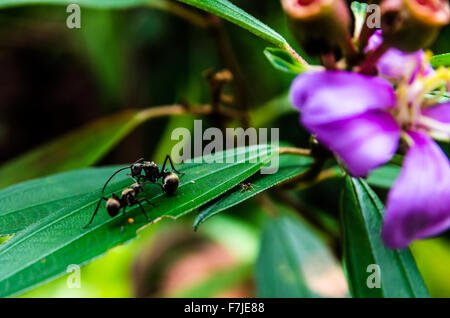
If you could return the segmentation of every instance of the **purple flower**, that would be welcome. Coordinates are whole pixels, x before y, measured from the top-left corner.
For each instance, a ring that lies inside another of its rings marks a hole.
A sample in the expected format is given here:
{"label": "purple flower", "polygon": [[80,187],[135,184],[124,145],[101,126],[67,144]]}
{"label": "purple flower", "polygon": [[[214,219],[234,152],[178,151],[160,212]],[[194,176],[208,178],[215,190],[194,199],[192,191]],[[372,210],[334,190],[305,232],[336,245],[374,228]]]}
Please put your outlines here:
{"label": "purple flower", "polygon": [[[313,72],[300,75],[293,83],[291,89],[291,100],[301,113],[301,122],[320,141],[337,155],[353,176],[366,176],[371,170],[388,162],[395,153],[402,135],[409,146],[401,173],[389,193],[382,236],[386,245],[393,248],[404,248],[413,240],[434,235],[450,228],[450,164],[448,159],[438,146],[428,135],[443,135],[450,136],[450,103],[428,106],[436,101],[427,97],[425,93],[439,87],[449,79],[449,72],[445,70],[429,73],[411,70],[424,69],[425,61],[421,58],[415,60],[419,66],[411,64],[411,68],[395,69],[395,87],[388,81],[380,77],[370,77],[356,73],[341,71],[331,71]],[[401,57],[390,55],[389,50],[386,58],[380,62],[391,72],[397,63],[403,64],[411,58],[410,54]]]}
{"label": "purple flower", "polygon": [[301,121],[304,126],[317,136],[322,143],[339,155],[352,174],[356,176],[365,176],[373,169],[386,163],[392,157],[396,150],[400,136],[400,129],[395,120],[387,111],[395,106],[395,96],[391,84],[382,78],[365,76],[355,73],[334,71],[326,72],[307,73],[299,76],[292,84],[291,93],[291,99],[293,103],[301,112]]}
{"label": "purple flower", "polygon": [[[426,63],[425,51],[421,50],[411,53],[406,53],[395,48],[391,48],[378,60],[377,69],[380,75],[394,82],[397,82],[407,78],[410,84],[414,81],[419,74],[429,75],[430,73],[434,71],[429,63]],[[365,53],[369,53],[379,48],[383,44],[382,31],[378,29],[369,39],[368,44],[365,49]]]}
{"label": "purple flower", "polygon": [[405,158],[402,170],[390,192],[388,197],[386,214],[382,236],[389,247],[400,248],[407,246],[410,241],[435,235],[450,228],[450,168],[448,159],[436,143],[424,133],[408,131],[408,135],[413,141]]}

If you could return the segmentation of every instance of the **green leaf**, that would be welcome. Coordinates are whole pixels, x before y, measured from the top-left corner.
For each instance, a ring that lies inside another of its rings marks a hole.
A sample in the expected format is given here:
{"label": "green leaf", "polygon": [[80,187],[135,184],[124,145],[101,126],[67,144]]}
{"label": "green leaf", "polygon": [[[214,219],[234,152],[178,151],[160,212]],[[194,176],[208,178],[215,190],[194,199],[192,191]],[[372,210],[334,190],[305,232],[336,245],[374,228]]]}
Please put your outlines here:
{"label": "green leaf", "polygon": [[282,36],[266,25],[236,6],[228,0],[176,0],[178,1],[196,7],[200,9],[214,14],[249,31],[259,37],[280,48],[286,48],[287,42]]}
{"label": "green leaf", "polygon": [[275,48],[267,48],[263,51],[265,55],[270,62],[274,68],[287,73],[298,74],[303,73],[309,69],[303,64],[302,64],[297,60],[293,58],[294,57],[284,50]]}
{"label": "green leaf", "polygon": [[[322,240],[304,223],[298,218],[290,214],[285,208],[278,206],[279,210],[282,214],[277,218],[268,220],[266,227],[263,233],[260,252],[256,267],[256,277],[259,297],[279,298],[331,296],[336,297],[345,297],[347,290],[345,279],[342,270]],[[326,286],[335,286],[330,289]]]}
{"label": "green leaf", "polygon": [[101,185],[101,180],[106,180],[118,169],[123,166],[115,166],[103,168],[94,168],[86,169],[50,176],[46,178],[38,179],[12,186],[0,191],[0,206],[4,207],[0,211],[0,235],[11,235],[25,228],[50,214],[54,211],[64,208],[67,204],[67,201],[75,201],[83,198]]}
{"label": "green leaf", "polygon": [[[408,248],[400,251],[386,248],[383,243],[380,235],[382,226],[383,206],[376,194],[370,188],[364,180],[346,177],[341,206],[341,218],[343,230],[344,259],[351,292],[354,297],[398,297],[402,298],[411,297],[428,297],[428,293],[414,260]],[[380,289],[373,285],[378,279]]]}
{"label": "green leaf", "polygon": [[401,168],[400,166],[388,164],[375,170],[371,173],[367,179],[367,182],[371,185],[382,188],[387,188],[387,189],[391,188],[393,184],[397,178],[400,173]]}
{"label": "green leaf", "polygon": [[[216,15],[240,27],[245,29],[279,48],[283,49],[293,55],[298,56],[285,39],[279,34],[271,28],[254,17],[227,0],[175,0]],[[3,0],[0,3],[0,8],[11,7],[23,5],[41,4],[62,5],[67,5],[71,3],[76,3],[83,7],[100,8],[123,8],[141,6],[147,6],[160,9],[165,7],[165,1],[157,0],[80,0],[76,1],[70,0]],[[306,61],[304,64],[307,65]]]}
{"label": "green leaf", "polygon": [[73,3],[78,4],[82,7],[97,8],[121,8],[132,7],[144,4],[148,2],[159,1],[157,0],[2,0],[0,3],[0,8],[20,6],[27,5],[68,5]]}
{"label": "green leaf", "polygon": [[313,161],[313,159],[309,157],[303,157],[291,155],[284,155],[280,157],[279,164],[279,169],[277,173],[265,175],[261,174],[257,174],[245,182],[249,182],[253,185],[249,190],[244,191],[238,186],[227,193],[213,203],[202,209],[197,216],[194,222],[194,230],[202,223],[211,217],[242,202],[282,182],[298,175],[306,171]]}
{"label": "green leaf", "polygon": [[[19,200],[8,200],[6,208],[21,215],[38,213],[34,206],[42,202],[48,201],[40,207],[47,212],[47,216],[39,218],[0,246],[0,297],[10,296],[24,291],[45,281],[65,273],[67,266],[71,264],[82,265],[106,252],[110,248],[134,239],[138,230],[148,226],[148,222],[142,214],[138,206],[127,208],[126,219],[131,218],[135,220],[132,224],[124,224],[124,217],[109,218],[105,212],[105,202],[100,207],[99,213],[92,224],[86,229],[81,228],[87,223],[97,204],[105,179],[102,177],[88,189],[85,183],[87,193],[84,197],[66,198],[64,207],[48,198],[52,198],[57,202],[62,199],[53,186],[49,186],[48,178],[23,183],[14,187],[17,197],[25,193],[36,192],[33,201],[24,206]],[[153,224],[164,217],[177,218],[197,208],[224,193],[255,173],[263,166],[269,157],[257,153],[271,148],[267,146],[255,146],[229,150],[222,154],[225,159],[233,157],[235,163],[188,163],[178,168],[186,173],[181,179],[181,184],[175,197],[166,197],[158,186],[148,184],[143,195],[159,206],[153,207],[143,204]],[[105,196],[110,197],[112,192],[117,193],[131,184],[125,170],[108,187]],[[77,182],[86,182],[78,178],[80,171],[65,173],[65,179],[60,179],[59,187],[80,187]],[[249,163],[236,161],[242,153],[246,156]],[[10,189],[0,190],[0,197],[5,192],[11,193]],[[36,190],[36,184],[42,185]]]}
{"label": "green leaf", "polygon": [[433,56],[430,60],[430,62],[433,68],[437,68],[441,66],[450,67],[450,53],[446,53],[446,54],[437,55]]}

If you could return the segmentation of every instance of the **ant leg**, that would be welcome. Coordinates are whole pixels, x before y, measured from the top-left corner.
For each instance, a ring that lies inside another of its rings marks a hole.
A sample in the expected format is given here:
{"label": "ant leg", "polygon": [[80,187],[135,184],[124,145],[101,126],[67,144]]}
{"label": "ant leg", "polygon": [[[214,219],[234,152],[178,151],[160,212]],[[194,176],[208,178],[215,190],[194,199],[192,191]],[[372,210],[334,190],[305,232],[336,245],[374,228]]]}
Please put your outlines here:
{"label": "ant leg", "polygon": [[91,217],[90,221],[84,226],[83,225],[83,229],[86,229],[93,221],[99,209],[100,205],[103,199],[104,200],[108,200],[107,198],[103,197],[102,196],[99,201],[93,214]]}
{"label": "ant leg", "polygon": [[146,202],[154,207],[160,206],[158,205],[160,204],[156,204],[151,202],[146,198],[141,198],[143,199],[139,200],[139,202]]}
{"label": "ant leg", "polygon": [[[126,206],[123,207],[122,217],[125,218]],[[124,225],[122,223],[121,227],[120,234],[122,234],[124,229]]]}
{"label": "ant leg", "polygon": [[136,201],[137,203],[140,207],[142,212],[146,218],[147,221],[151,221],[150,220],[145,211],[141,203],[141,201]]}
{"label": "ant leg", "polygon": [[138,178],[139,180],[139,177],[135,178],[130,174],[127,174],[127,176],[129,176],[135,183],[139,183],[138,179],[137,181]]}
{"label": "ant leg", "polygon": [[165,167],[168,160],[171,166],[172,170],[173,170],[178,174],[183,175],[186,173],[180,172],[177,170],[176,170],[174,166],[171,158],[170,155],[167,155],[164,162],[162,167],[161,172],[162,174],[165,170]]}

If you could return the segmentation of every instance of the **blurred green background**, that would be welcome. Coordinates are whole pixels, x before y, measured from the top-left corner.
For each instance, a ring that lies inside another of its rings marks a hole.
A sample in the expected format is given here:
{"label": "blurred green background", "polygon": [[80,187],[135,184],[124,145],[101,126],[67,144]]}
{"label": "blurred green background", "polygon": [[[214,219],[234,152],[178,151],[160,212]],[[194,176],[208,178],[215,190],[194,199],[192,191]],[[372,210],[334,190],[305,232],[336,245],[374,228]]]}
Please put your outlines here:
{"label": "blurred green background", "polygon": [[[6,162],[44,143],[80,127],[88,122],[125,109],[138,109],[187,101],[206,104],[209,100],[209,88],[202,74],[209,69],[219,70],[228,66],[221,56],[214,33],[191,24],[169,12],[145,8],[118,10],[81,9],[81,29],[68,29],[65,24],[68,14],[63,6],[31,6],[0,10],[0,162]],[[81,269],[81,289],[68,289],[66,283],[67,275],[23,295],[27,297],[135,297],[158,296],[171,297],[256,296],[253,269],[259,250],[260,236],[264,220],[258,206],[252,200],[204,223],[196,233],[192,229],[193,217],[185,217],[180,221],[165,220],[143,231],[139,239],[110,251],[104,256]],[[254,110],[269,101],[286,93],[293,77],[273,69],[262,53],[267,44],[238,27],[224,22],[222,26],[242,71],[242,80],[247,104]],[[170,132],[176,127],[193,128],[193,118],[189,116],[153,120],[140,126],[104,157],[98,165],[132,162],[141,157],[149,158],[160,162],[171,149]],[[413,244],[412,250],[432,296],[450,297],[450,243],[443,237]],[[311,208],[333,228],[337,228],[340,181],[331,181],[317,186],[314,190],[300,192],[295,195]],[[276,30],[294,44],[278,0],[241,0],[234,2]],[[289,113],[263,124],[267,127],[280,127],[280,138],[299,146],[307,145],[308,136],[298,123],[298,113]],[[450,28],[446,27],[433,49],[436,54],[450,51]],[[331,198],[323,203],[323,193]]]}

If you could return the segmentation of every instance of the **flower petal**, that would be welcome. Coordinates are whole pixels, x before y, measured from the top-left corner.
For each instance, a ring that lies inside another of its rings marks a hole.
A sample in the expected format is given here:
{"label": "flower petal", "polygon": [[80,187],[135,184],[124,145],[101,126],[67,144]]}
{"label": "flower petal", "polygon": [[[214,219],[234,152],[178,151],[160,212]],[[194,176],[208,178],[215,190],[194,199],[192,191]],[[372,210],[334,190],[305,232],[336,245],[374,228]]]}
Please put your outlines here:
{"label": "flower petal", "polygon": [[364,54],[365,52],[366,54],[379,48],[383,43],[382,30],[380,29],[378,29],[369,37],[367,45],[364,50]]}
{"label": "flower petal", "polygon": [[302,114],[303,121],[309,125],[313,125],[326,124],[335,121],[353,117],[364,113],[368,111],[390,108],[395,106],[395,97],[393,89],[390,83],[386,80],[379,77],[371,77],[355,73],[340,71],[323,71],[321,72],[311,72],[300,75],[296,78],[291,87],[291,98],[292,102],[299,110]]}
{"label": "flower petal", "polygon": [[342,160],[352,175],[357,176],[366,176],[373,169],[384,164],[390,160],[394,154],[397,148],[400,135],[400,128],[392,116],[386,112],[380,111],[373,111],[351,118],[320,125],[311,125],[307,122],[305,123],[302,118],[303,124],[326,146],[336,153]]}
{"label": "flower petal", "polygon": [[450,123],[450,102],[446,102],[448,103],[444,103],[433,106],[425,109],[422,113],[423,115],[431,118],[437,121],[444,123]]}
{"label": "flower petal", "polygon": [[386,245],[393,248],[405,248],[412,240],[436,235],[450,228],[450,164],[447,157],[435,142],[424,133],[408,131],[408,134],[414,142],[410,148],[405,158],[402,170],[390,192],[388,198],[382,236]]}
{"label": "flower petal", "polygon": [[377,68],[381,76],[383,76],[395,81],[405,79],[411,84],[421,72],[425,75],[430,74],[433,70],[429,64],[425,64],[425,52],[421,50],[411,53],[405,53],[395,48],[391,48],[380,58],[377,64]]}

